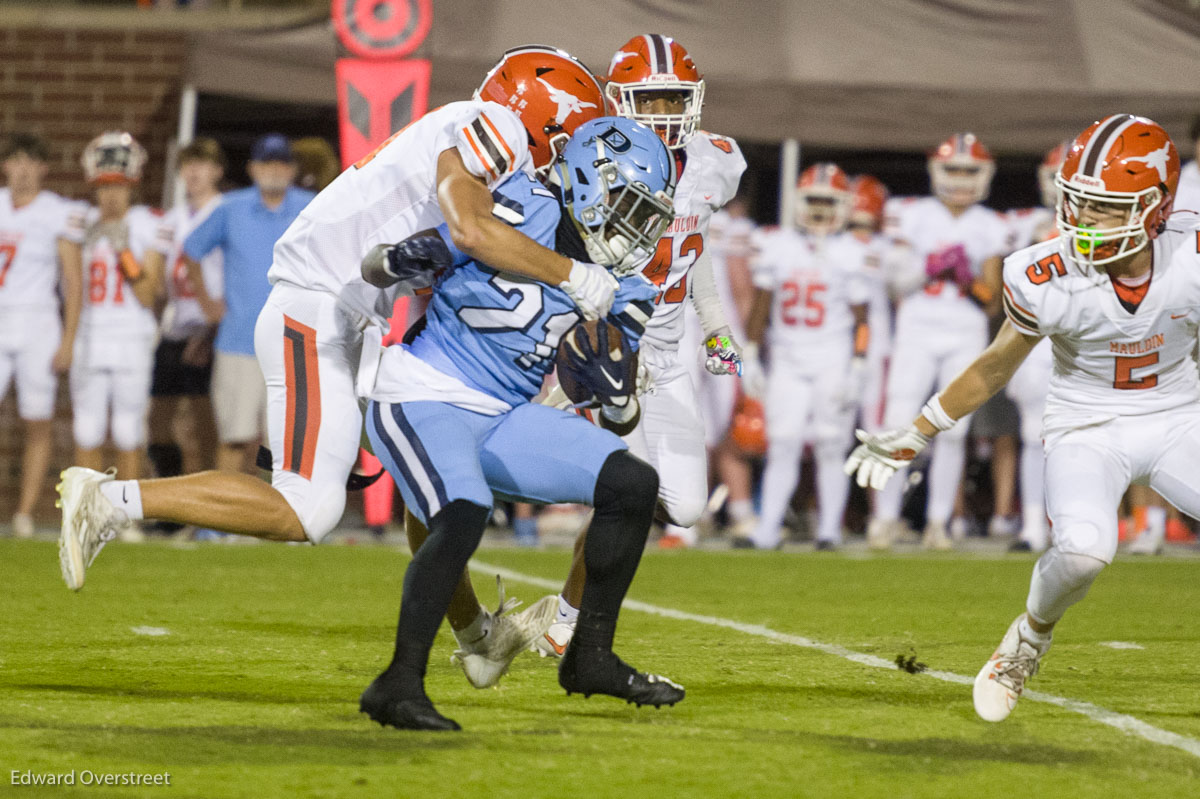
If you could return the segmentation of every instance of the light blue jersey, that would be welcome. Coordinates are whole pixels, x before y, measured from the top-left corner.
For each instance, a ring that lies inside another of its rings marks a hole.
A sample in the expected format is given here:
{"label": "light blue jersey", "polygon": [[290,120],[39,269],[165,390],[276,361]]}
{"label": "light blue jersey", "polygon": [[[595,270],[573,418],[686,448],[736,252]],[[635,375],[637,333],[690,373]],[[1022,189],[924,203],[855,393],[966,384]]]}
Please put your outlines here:
{"label": "light blue jersey", "polygon": [[[453,250],[454,265],[436,282],[426,316],[427,326],[410,347],[412,353],[441,372],[452,375],[469,386],[515,406],[528,402],[540,391],[544,377],[554,366],[554,357],[561,337],[582,318],[573,302],[563,290],[533,280],[504,275]],[[551,192],[523,173],[516,174],[495,190],[496,215],[541,245],[555,249],[561,215],[560,204]],[[653,309],[656,288],[639,274],[622,279],[609,320],[623,330],[635,350]],[[451,237],[442,229],[443,239],[449,243]]]}

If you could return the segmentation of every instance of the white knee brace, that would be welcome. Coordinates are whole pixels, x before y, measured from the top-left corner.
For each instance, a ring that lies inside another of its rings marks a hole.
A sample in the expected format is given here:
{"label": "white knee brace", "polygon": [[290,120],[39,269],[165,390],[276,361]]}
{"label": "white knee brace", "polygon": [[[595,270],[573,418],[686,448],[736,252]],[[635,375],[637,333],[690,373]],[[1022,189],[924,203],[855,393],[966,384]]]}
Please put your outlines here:
{"label": "white knee brace", "polygon": [[1069,607],[1083,598],[1094,580],[1106,565],[1102,560],[1091,556],[1065,552],[1052,547],[1038,561],[1033,572],[1027,604],[1028,613],[1037,621],[1047,624],[1058,622]]}

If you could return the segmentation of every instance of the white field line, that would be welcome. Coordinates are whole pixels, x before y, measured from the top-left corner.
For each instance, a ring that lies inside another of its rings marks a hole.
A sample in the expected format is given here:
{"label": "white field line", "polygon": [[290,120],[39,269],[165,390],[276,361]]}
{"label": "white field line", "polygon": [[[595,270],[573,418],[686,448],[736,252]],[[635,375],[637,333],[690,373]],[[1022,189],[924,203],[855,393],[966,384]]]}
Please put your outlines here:
{"label": "white field line", "polygon": [[[782,633],[761,625],[743,623],[735,620],[692,613],[626,598],[622,607],[663,617],[720,627],[778,642],[815,650],[866,666],[894,670],[898,667],[893,661],[800,636]],[[1200,741],[1189,737],[1158,728],[1134,717],[1104,708],[1091,703],[1026,689],[1022,696],[1026,700],[1050,704],[1084,716],[1092,720],[1154,743],[1179,749],[1200,758]],[[507,580],[528,584],[555,592],[561,590],[562,583],[473,560],[470,565],[472,569],[498,575]],[[919,674],[942,681],[967,686],[972,685],[975,678],[945,671],[929,670]]]}

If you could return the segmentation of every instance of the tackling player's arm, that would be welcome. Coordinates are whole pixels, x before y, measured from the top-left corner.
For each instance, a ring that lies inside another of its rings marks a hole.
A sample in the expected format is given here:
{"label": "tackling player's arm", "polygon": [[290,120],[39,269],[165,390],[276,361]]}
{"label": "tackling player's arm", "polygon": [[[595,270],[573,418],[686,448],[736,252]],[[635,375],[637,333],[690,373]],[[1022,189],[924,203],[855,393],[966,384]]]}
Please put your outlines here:
{"label": "tackling player's arm", "polygon": [[497,269],[563,287],[589,319],[603,316],[611,306],[617,282],[601,267],[574,261],[539,244],[493,215],[494,199],[485,182],[468,171],[457,148],[450,148],[439,154],[437,168],[437,196],[455,248],[473,259]]}
{"label": "tackling player's arm", "polygon": [[69,368],[73,355],[74,341],[78,326],[82,302],[82,254],[80,245],[61,237],[57,243],[57,247],[61,271],[61,281],[63,301],[63,331],[60,346],[53,359],[52,366],[57,373],[64,373]]}

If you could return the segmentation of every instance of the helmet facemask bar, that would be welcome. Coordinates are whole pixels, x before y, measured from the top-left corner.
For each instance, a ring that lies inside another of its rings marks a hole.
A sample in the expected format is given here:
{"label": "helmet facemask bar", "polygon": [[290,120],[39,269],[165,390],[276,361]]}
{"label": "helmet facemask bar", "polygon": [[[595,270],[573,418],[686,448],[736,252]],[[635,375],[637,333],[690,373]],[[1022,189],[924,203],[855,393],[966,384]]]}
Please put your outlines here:
{"label": "helmet facemask bar", "polygon": [[104,134],[89,144],[85,149],[81,159],[86,179],[92,184],[119,183],[133,183],[139,181],[146,158],[145,150],[128,134]]}
{"label": "helmet facemask bar", "polygon": [[581,216],[587,227],[581,231],[588,253],[596,263],[608,266],[617,277],[630,274],[651,257],[660,239],[673,218],[673,202],[665,193],[652,194],[642,182],[624,180],[615,162],[599,166],[599,172],[608,189],[607,200],[583,211]]}
{"label": "helmet facemask bar", "polygon": [[[934,158],[929,161],[928,168],[934,194],[945,203],[954,204],[972,204],[981,202],[987,197],[995,168],[994,162],[970,157],[956,157],[954,158]],[[953,174],[949,168],[975,168],[975,172],[968,175]]]}
{"label": "helmet facemask bar", "polygon": [[[848,193],[831,188],[817,187],[806,187],[796,190],[797,214],[796,223],[803,231],[811,234],[824,235],[838,232],[846,225],[852,199]],[[814,209],[821,209],[824,213],[814,213]]]}
{"label": "helmet facemask bar", "polygon": [[[652,80],[629,83],[609,83],[611,95],[613,86],[617,88],[615,99],[621,116],[639,122],[657,133],[669,149],[683,148],[693,137],[700,122],[704,91],[704,81],[685,81],[669,76],[655,76]],[[676,114],[639,113],[637,109],[638,92],[660,93],[665,92],[679,92],[683,98],[683,112]]]}
{"label": "helmet facemask bar", "polygon": [[[1151,239],[1146,227],[1146,221],[1162,202],[1164,192],[1158,187],[1152,187],[1139,192],[1117,192],[1077,186],[1064,179],[1060,172],[1055,182],[1059,192],[1056,217],[1056,224],[1064,243],[1063,249],[1068,258],[1083,269],[1093,269],[1131,255],[1145,248]],[[1116,210],[1124,219],[1123,224],[1102,228],[1080,223],[1091,206],[1101,206]]]}

